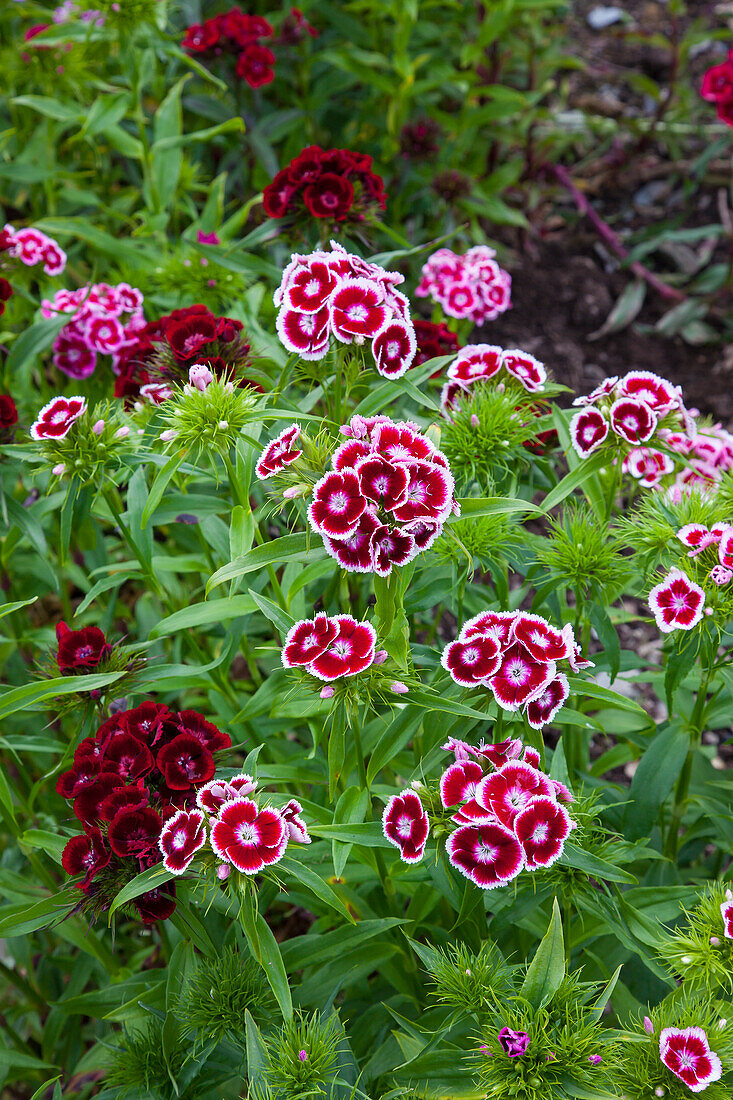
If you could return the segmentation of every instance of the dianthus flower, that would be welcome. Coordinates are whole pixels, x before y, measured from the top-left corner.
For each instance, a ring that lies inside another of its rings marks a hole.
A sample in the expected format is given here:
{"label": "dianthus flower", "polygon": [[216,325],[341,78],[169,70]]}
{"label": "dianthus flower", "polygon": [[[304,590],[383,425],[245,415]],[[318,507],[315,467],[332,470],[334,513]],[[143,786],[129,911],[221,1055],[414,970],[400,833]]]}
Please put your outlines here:
{"label": "dianthus flower", "polygon": [[510,711],[522,710],[531,727],[540,729],[554,718],[569,695],[568,677],[558,670],[558,663],[565,660],[572,671],[588,666],[590,662],[580,660],[579,650],[570,624],[558,631],[540,616],[521,611],[513,612],[499,612],[487,611],[465,622],[457,639],[446,646],[440,661],[455,682],[465,687],[488,686],[500,708]]}
{"label": "dianthus flower", "polygon": [[731,50],[725,62],[711,67],[704,74],[700,94],[705,100],[715,103],[719,119],[729,126],[733,126],[733,50]]}
{"label": "dianthus flower", "polygon": [[299,220],[310,217],[322,222],[327,221],[334,223],[363,222],[368,214],[385,209],[386,199],[382,178],[372,170],[372,158],[368,155],[344,149],[323,149],[318,146],[308,146],[285,168],[281,170],[263,191],[263,209],[269,217],[292,217]]}
{"label": "dianthus flower", "polygon": [[691,630],[700,622],[703,616],[706,596],[704,590],[683,571],[678,569],[672,569],[663,580],[650,591],[648,601],[655,618],[658,629],[664,633],[670,633],[676,630]]}
{"label": "dianthus flower", "polygon": [[431,255],[422,269],[421,278],[415,292],[418,297],[430,297],[441,306],[446,314],[457,319],[469,319],[479,326],[494,319],[511,307],[511,276],[495,262],[495,251],[487,246],[477,246],[470,249],[462,256],[442,247]]}
{"label": "dianthus flower", "polygon": [[385,838],[399,849],[401,861],[408,863],[418,863],[423,857],[429,832],[429,821],[418,794],[411,790],[406,790],[402,794],[393,796],[389,800],[383,813],[382,823]]}
{"label": "dianthus flower", "polygon": [[443,807],[452,814],[450,821],[458,826],[447,838],[446,849],[449,860],[458,871],[482,889],[495,889],[514,879],[522,870],[533,871],[552,866],[562,855],[565,841],[575,825],[563,803],[573,802],[573,796],[562,784],[551,779],[539,769],[539,755],[531,748],[524,749],[520,740],[508,740],[499,744],[474,747],[462,742],[450,741],[443,748],[454,753],[455,761],[444,772],[440,781],[440,796]]}
{"label": "dianthus flower", "polygon": [[31,227],[15,230],[12,225],[6,224],[3,231],[0,251],[4,251],[11,257],[19,260],[26,266],[43,265],[44,273],[50,276],[60,275],[66,267],[67,256],[57,241],[35,228]]}
{"label": "dianthus flower", "polygon": [[42,303],[42,315],[49,318],[65,312],[70,314],[70,320],[59,332],[53,344],[54,365],[70,377],[83,380],[95,371],[98,355],[111,356],[114,370],[126,348],[135,343],[140,327],[145,324],[142,312],[143,293],[126,283],[112,285],[101,283],[81,288],[75,291],[61,290],[56,293],[53,300],[44,299]]}
{"label": "dianthus flower", "polygon": [[274,80],[275,54],[260,41],[271,38],[274,32],[270,23],[263,17],[246,13],[238,7],[207,19],[201,24],[194,24],[188,27],[181,45],[190,53],[203,57],[212,58],[229,55],[236,58],[235,74],[255,89]]}
{"label": "dianthus flower", "polygon": [[701,1092],[711,1083],[720,1079],[722,1075],[722,1065],[719,1056],[711,1049],[706,1031],[699,1027],[689,1027],[684,1029],[674,1028],[665,1028],[660,1032],[659,1048],[660,1058],[663,1064],[693,1092]]}
{"label": "dianthus flower", "polygon": [[298,621],[288,632],[281,656],[283,666],[287,668],[301,667],[313,676],[325,681],[332,681],[357,675],[370,667],[375,660],[376,632],[370,623],[358,621],[349,615],[326,616],[323,612],[311,620]]}
{"label": "dianthus flower", "polygon": [[274,296],[275,305],[279,307],[276,325],[279,338],[286,349],[307,360],[320,360],[326,356],[332,335],[340,343],[363,345],[368,339],[377,371],[386,378],[399,378],[413,362],[416,351],[416,338],[410,315],[408,299],[395,288],[404,281],[403,277],[349,253],[337,242],[331,241],[331,252],[319,250],[306,255],[293,254]]}
{"label": "dianthus flower", "polygon": [[464,345],[446,372],[448,380],[443,387],[440,404],[446,417],[463,401],[470,400],[474,385],[490,381],[494,384],[520,386],[530,394],[540,393],[544,388],[547,374],[543,364],[530,354],[518,349],[505,350],[498,346],[483,344]]}

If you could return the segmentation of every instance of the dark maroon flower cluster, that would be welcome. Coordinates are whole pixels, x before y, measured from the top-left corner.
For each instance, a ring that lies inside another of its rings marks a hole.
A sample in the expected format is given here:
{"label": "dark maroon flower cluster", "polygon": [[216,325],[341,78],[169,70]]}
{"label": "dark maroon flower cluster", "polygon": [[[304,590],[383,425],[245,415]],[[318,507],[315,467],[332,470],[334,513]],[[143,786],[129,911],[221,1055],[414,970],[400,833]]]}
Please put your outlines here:
{"label": "dark maroon flower cluster", "polygon": [[71,631],[63,621],[57,624],[56,635],[58,643],[57,660],[59,671],[64,675],[74,675],[92,672],[107,660],[112,652],[112,646],[108,643],[102,630],[94,626]]}
{"label": "dark maroon flower cluster", "polygon": [[715,103],[719,119],[729,126],[733,126],[733,50],[731,50],[726,61],[707,70],[703,78],[701,89],[701,95],[705,100]]}
{"label": "dark maroon flower cluster", "polygon": [[237,57],[235,74],[254,88],[272,82],[274,75],[275,54],[260,41],[271,38],[274,32],[271,24],[261,16],[248,14],[236,7],[227,12],[208,19],[202,24],[194,24],[188,27],[182,43],[183,48],[194,54],[216,57],[229,54]]}
{"label": "dark maroon flower cluster", "polygon": [[[158,841],[165,822],[180,810],[195,806],[197,790],[213,778],[215,771],[214,753],[232,745],[229,737],[201,715],[188,709],[177,713],[150,700],[133,709],[116,714],[103,723],[94,737],[86,737],[77,747],[71,768],[59,776],[55,791],[72,802],[74,814],[82,824],[84,832],[69,839],[62,856],[63,867],[70,876],[84,875],[77,885],[96,904],[104,908],[124,883],[163,859]],[[175,908],[175,887],[167,884],[139,896],[134,903],[144,924],[168,918]]]}
{"label": "dark maroon flower cluster", "polygon": [[431,160],[440,152],[439,142],[442,136],[442,130],[439,124],[429,117],[425,117],[403,127],[400,134],[400,151],[402,155],[409,159],[420,161]]}
{"label": "dark maroon flower cluster", "polygon": [[266,187],[263,194],[263,208],[269,217],[278,218],[301,214],[338,223],[363,221],[366,215],[386,207],[386,195],[381,177],[372,170],[372,158],[368,155],[344,149],[323,149],[315,145],[306,148],[285,168],[278,172],[271,184]]}
{"label": "dark maroon flower cluster", "polygon": [[[412,367],[416,367],[433,358],[457,353],[461,347],[457,335],[448,328],[445,322],[435,323],[426,320],[412,318],[417,341],[417,353]],[[441,372],[436,372],[435,378]]]}
{"label": "dark maroon flower cluster", "polygon": [[195,304],[175,311],[147,324],[138,334],[135,344],[124,349],[116,368],[118,375],[115,386],[115,396],[127,398],[142,396],[158,403],[171,394],[161,382],[187,382],[189,369],[192,365],[201,363],[207,366],[216,377],[238,379],[240,384],[257,385],[249,380],[239,377],[239,373],[248,361],[250,346],[242,334],[243,323],[231,318],[215,316],[205,305]]}
{"label": "dark maroon flower cluster", "polygon": [[18,414],[14,399],[8,394],[0,394],[0,438],[5,439],[12,434],[12,430],[18,419]]}

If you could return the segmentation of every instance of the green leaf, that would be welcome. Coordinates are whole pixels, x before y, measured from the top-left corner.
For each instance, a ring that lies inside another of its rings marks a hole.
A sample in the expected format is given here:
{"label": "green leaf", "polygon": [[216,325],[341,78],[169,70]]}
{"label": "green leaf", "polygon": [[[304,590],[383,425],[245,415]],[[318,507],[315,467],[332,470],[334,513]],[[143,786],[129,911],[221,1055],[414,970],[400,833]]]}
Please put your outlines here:
{"label": "green leaf", "polygon": [[245,1009],[245,1028],[248,1083],[252,1089],[265,1083],[265,1072],[268,1064],[267,1049],[259,1029],[249,1011]]}
{"label": "green leaf", "polygon": [[283,871],[292,875],[295,880],[299,882],[309,890],[320,900],[344,917],[352,924],[357,923],[347,907],[328,884],[313,870],[291,856],[286,855],[280,862],[279,866]]}
{"label": "green leaf", "polygon": [[148,635],[149,639],[153,639],[202,626],[221,623],[237,617],[251,614],[257,610],[257,605],[251,595],[236,595],[229,598],[222,598],[194,604],[168,616],[153,626]]}
{"label": "green leaf", "polygon": [[565,976],[565,955],[561,917],[558,903],[556,897],[553,901],[553,910],[548,930],[540,944],[529,967],[520,991],[521,995],[526,998],[535,1010],[548,1002],[554,995],[560,986]]}
{"label": "green leaf", "polygon": [[684,762],[689,748],[689,738],[685,729],[675,722],[656,735],[642,757],[634,774],[623,819],[622,832],[626,839],[633,840],[649,835],[662,805],[672,789]]}
{"label": "green leaf", "polygon": [[110,918],[119,908],[152,889],[156,888],[176,877],[164,868],[162,864],[158,864],[138,874],[117,893],[110,906],[109,913]]}
{"label": "green leaf", "polygon": [[291,993],[280,949],[269,926],[260,913],[255,911],[254,900],[251,892],[248,888],[242,899],[241,919],[242,927],[252,952],[262,968],[276,998],[284,1019],[289,1021],[293,1014]]}
{"label": "green leaf", "polygon": [[26,902],[0,907],[0,936],[4,938],[15,936],[24,936],[34,931],[48,927],[72,912],[78,902],[78,898],[70,898],[68,893],[61,892],[30,904]]}
{"label": "green leaf", "polygon": [[141,516],[141,529],[145,528],[161,500],[167,486],[183,461],[185,456],[183,452],[178,452],[171,457],[162,468],[157,471]]}
{"label": "green leaf", "polygon": [[68,323],[68,315],[64,315],[39,321],[27,328],[22,333],[14,342],[5,362],[5,369],[9,378],[22,371],[26,367],[30,368],[35,365],[35,359],[49,348],[62,328]]}
{"label": "green leaf", "polygon": [[641,279],[637,279],[626,286],[611,310],[602,326],[597,330],[589,334],[587,339],[593,341],[611,333],[620,331],[627,327],[638,315],[646,298],[646,283]]}
{"label": "green leaf", "polygon": [[63,102],[51,97],[39,95],[20,95],[9,100],[15,105],[27,107],[46,117],[69,123],[80,121],[84,116],[78,105]]}
{"label": "green leaf", "polygon": [[309,833],[315,837],[321,837],[359,845],[366,847],[392,847],[390,843],[385,837],[380,822],[366,822],[362,823],[333,824],[329,825],[315,824],[309,824]]}
{"label": "green leaf", "polygon": [[542,511],[546,513],[559,504],[586,481],[603,468],[608,466],[611,460],[607,454],[600,453],[592,455],[581,462],[564,477],[547,495],[542,502]]}
{"label": "green leaf", "polygon": [[296,620],[270,599],[260,594],[250,590],[250,597],[267,619],[272,623],[283,637],[288,633],[295,623]]}
{"label": "green leaf", "polygon": [[326,556],[326,552],[321,548],[313,546],[307,532],[287,535],[252,549],[246,554],[218,570],[210,579],[207,585],[207,592],[212,588],[249,573],[259,571],[270,565],[279,565],[288,561],[312,561]]}
{"label": "green leaf", "polygon": [[514,498],[500,497],[486,497],[482,498],[463,498],[459,500],[460,508],[460,516],[450,516],[448,522],[455,522],[460,519],[475,518],[483,516],[516,513],[528,513],[543,514],[543,510],[529,501]]}
{"label": "green leaf", "polygon": [[84,693],[105,687],[117,681],[124,675],[123,671],[77,676],[65,676],[29,684],[11,689],[0,695],[0,718],[34,706],[46,700],[67,694]]}
{"label": "green leaf", "polygon": [[637,878],[632,874],[603,859],[586,852],[581,848],[573,844],[566,842],[560,862],[566,865],[583,871],[599,881],[613,881],[627,883],[633,885],[637,883]]}

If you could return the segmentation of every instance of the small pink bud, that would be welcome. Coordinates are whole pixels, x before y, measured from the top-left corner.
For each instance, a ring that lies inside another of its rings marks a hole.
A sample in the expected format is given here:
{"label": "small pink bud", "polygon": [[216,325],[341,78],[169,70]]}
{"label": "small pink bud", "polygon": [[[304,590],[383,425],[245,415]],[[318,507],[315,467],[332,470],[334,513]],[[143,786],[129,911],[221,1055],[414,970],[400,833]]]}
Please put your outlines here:
{"label": "small pink bud", "polygon": [[478,428],[480,423],[478,416],[475,414],[471,414],[471,426],[474,428]]}
{"label": "small pink bud", "polygon": [[203,257],[201,258],[200,259],[200,264],[203,268],[204,267],[208,266],[208,259],[204,257]]}
{"label": "small pink bud", "polygon": [[176,431],[172,429],[167,429],[161,433],[160,437],[161,441],[166,442],[172,441],[177,435]]}
{"label": "small pink bud", "polygon": [[716,947],[720,945],[720,939],[716,936],[711,936],[710,939],[710,945],[714,946]]}
{"label": "small pink bud", "polygon": [[229,876],[231,871],[231,866],[227,863],[222,863],[218,865],[216,870],[217,878],[222,881],[226,880]]}
{"label": "small pink bud", "polygon": [[105,425],[105,420],[101,419],[94,424],[92,428],[92,432],[97,436],[101,434],[104,429]]}
{"label": "small pink bud", "polygon": [[119,439],[123,439],[127,437],[130,433],[130,428],[127,426],[123,426],[115,432],[115,438]]}
{"label": "small pink bud", "polygon": [[493,1055],[485,1044],[479,1047],[481,1053],[488,1057],[492,1057]]}
{"label": "small pink bud", "polygon": [[654,1091],[655,1096],[660,1098],[664,1096],[665,1094],[665,1090],[661,1087],[657,1087]]}
{"label": "small pink bud", "polygon": [[64,463],[59,463],[53,467],[52,472],[53,475],[58,477],[62,475],[65,471],[66,467]]}
{"label": "small pink bud", "polygon": [[645,1016],[643,1022],[645,1030],[648,1034],[654,1034],[654,1026],[651,1020],[648,1016]]}
{"label": "small pink bud", "polygon": [[284,499],[293,499],[298,497],[301,495],[301,491],[300,487],[296,486],[292,486],[285,489],[282,495]]}
{"label": "small pink bud", "polygon": [[300,1050],[298,1056],[299,1060],[303,1063],[307,1061],[308,1057],[306,1050]]}
{"label": "small pink bud", "polygon": [[399,681],[393,681],[390,685],[390,690],[395,693],[399,694],[403,694],[408,693],[409,689],[407,685]]}
{"label": "small pink bud", "polygon": [[332,697],[335,693],[335,688],[331,685],[325,685],[319,694],[322,699],[328,699]]}
{"label": "small pink bud", "polygon": [[213,373],[203,364],[194,364],[189,370],[189,382],[201,392],[205,392],[206,388],[213,380]]}
{"label": "small pink bud", "polygon": [[211,278],[207,280],[207,286],[211,288],[217,287],[216,286],[216,279],[212,278]]}
{"label": "small pink bud", "polygon": [[375,654],[373,660],[373,664],[377,665],[381,665],[387,660],[388,654],[386,650],[380,648]]}
{"label": "small pink bud", "polygon": [[225,420],[221,420],[218,424],[218,428],[223,431],[227,430],[229,426],[229,422]]}
{"label": "small pink bud", "polygon": [[599,1054],[595,1054],[588,1057],[588,1061],[592,1064],[597,1065],[602,1063],[602,1056],[598,1055]]}

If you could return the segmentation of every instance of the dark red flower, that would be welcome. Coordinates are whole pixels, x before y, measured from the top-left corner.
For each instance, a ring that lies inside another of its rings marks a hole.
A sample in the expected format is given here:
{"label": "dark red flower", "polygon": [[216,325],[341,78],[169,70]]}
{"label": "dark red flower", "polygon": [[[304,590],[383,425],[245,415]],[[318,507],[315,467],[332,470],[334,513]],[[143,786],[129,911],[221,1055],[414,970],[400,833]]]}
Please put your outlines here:
{"label": "dark red flower", "polygon": [[336,560],[344,570],[351,572],[373,572],[373,560],[372,537],[380,527],[379,519],[371,510],[366,509],[360,518],[355,531],[345,538],[333,538],[323,535],[324,547],[328,554]]}
{"label": "dark red flower", "polygon": [[220,31],[214,20],[208,20],[203,24],[194,24],[188,27],[181,43],[182,47],[192,52],[206,52],[218,44],[220,37]]}
{"label": "dark red flower", "polygon": [[429,832],[429,820],[418,795],[414,791],[408,790],[399,795],[392,796],[384,809],[382,821],[384,837],[399,849],[401,859],[408,863],[416,863],[422,859]]}
{"label": "dark red flower", "polygon": [[100,755],[94,756],[85,753],[77,761],[75,757],[73,768],[61,774],[56,781],[55,791],[64,798],[71,799],[75,798],[84,790],[90,787],[96,782],[103,770],[111,772],[115,769],[106,767]]}
{"label": "dark red flower", "polygon": [[101,818],[101,805],[111,792],[124,786],[124,781],[117,773],[103,771],[93,783],[81,790],[74,800],[73,807],[74,813],[79,820],[86,825],[95,825]]}
{"label": "dark red flower", "polygon": [[[456,353],[460,347],[457,335],[449,329],[444,321],[438,324],[418,318],[412,318],[417,342],[417,351],[413,366],[418,366],[431,359]],[[436,377],[441,372],[436,372]]]}
{"label": "dark red flower", "polygon": [[202,348],[216,340],[217,336],[217,325],[215,315],[196,313],[184,320],[169,322],[166,326],[165,331],[166,339],[174,354],[180,360],[188,361],[195,358]]}
{"label": "dark red flower", "polygon": [[99,813],[100,819],[104,821],[111,821],[122,808],[136,808],[147,806],[149,802],[149,794],[145,788],[133,785],[118,788],[112,791],[101,803]]}
{"label": "dark red flower", "polygon": [[561,673],[555,679],[551,681],[540,695],[528,703],[525,711],[527,720],[532,727],[538,729],[551,722],[563,705],[569,694],[569,684],[566,676]]}
{"label": "dark red flower", "polygon": [[87,833],[71,837],[64,848],[62,855],[62,866],[69,876],[84,874],[84,879],[76,885],[85,891],[89,884],[97,873],[110,862],[111,853],[106,847],[101,831],[96,827],[91,827]]}
{"label": "dark red flower", "polygon": [[378,575],[385,577],[391,573],[393,567],[400,567],[410,561],[415,555],[415,542],[411,535],[400,528],[381,525],[373,533],[370,539],[373,571]]}
{"label": "dark red flower", "polygon": [[555,661],[569,658],[571,642],[568,636],[552,627],[543,617],[525,612],[520,612],[515,618],[512,631],[515,641],[520,642],[533,658],[538,661]]}
{"label": "dark red flower", "polygon": [[717,103],[733,99],[733,62],[728,59],[721,64],[713,66],[706,71],[703,77],[700,94],[705,100]]}
{"label": "dark red flower", "polygon": [[171,790],[188,790],[191,786],[205,783],[213,777],[215,770],[214,757],[198,737],[188,733],[181,733],[169,743],[161,748],[157,755],[157,764]]}
{"label": "dark red flower", "polygon": [[140,856],[156,844],[160,835],[162,822],[159,814],[149,806],[140,806],[136,807],[124,807],[117,812],[109,825],[107,835],[110,846],[115,853],[121,857]]}
{"label": "dark red flower", "polygon": [[105,768],[118,773],[123,779],[133,781],[147,775],[152,769],[154,765],[154,759],[147,745],[128,733],[121,733],[112,737],[106,749],[104,758]]}
{"label": "dark red flower", "polygon": [[58,645],[57,661],[60,672],[65,675],[72,675],[93,670],[107,660],[113,648],[106,640],[103,631],[97,627],[88,627],[75,631],[70,630],[63,621],[56,626]]}
{"label": "dark red flower", "polygon": [[150,701],[146,701],[137,707],[122,714],[119,720],[125,730],[139,740],[150,746],[154,746],[160,738],[164,723],[172,721],[173,717],[172,713],[167,706]]}
{"label": "dark red flower", "polygon": [[271,183],[264,188],[263,195],[263,208],[268,217],[275,218],[281,218],[290,212],[291,201],[296,192],[296,184],[291,180],[290,168],[278,172]]}
{"label": "dark red flower", "polygon": [[317,180],[306,187],[303,192],[303,200],[309,213],[316,218],[331,218],[337,221],[345,219],[352,207],[354,198],[354,187],[348,178],[332,173],[324,173]]}
{"label": "dark red flower", "polygon": [[136,898],[133,903],[137,909],[144,924],[151,924],[166,919],[172,915],[176,907],[174,882],[166,884],[145,893]]}
{"label": "dark red flower", "polygon": [[230,737],[198,713],[192,710],[185,710],[178,713],[174,720],[179,731],[183,734],[188,734],[194,737],[212,753],[231,746],[231,741]]}
{"label": "dark red flower", "polygon": [[240,53],[236,66],[236,74],[247,82],[250,87],[256,88],[274,81],[274,72],[275,54],[267,47],[256,44],[250,44]]}

